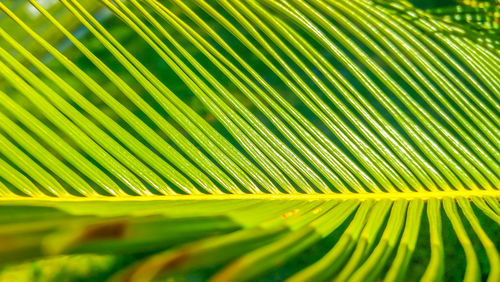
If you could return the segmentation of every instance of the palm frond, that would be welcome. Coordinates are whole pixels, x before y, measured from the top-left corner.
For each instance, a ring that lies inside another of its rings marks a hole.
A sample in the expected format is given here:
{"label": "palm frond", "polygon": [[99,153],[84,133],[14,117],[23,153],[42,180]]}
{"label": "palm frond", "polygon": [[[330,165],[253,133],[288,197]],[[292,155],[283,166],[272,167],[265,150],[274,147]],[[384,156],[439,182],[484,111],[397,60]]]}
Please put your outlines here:
{"label": "palm frond", "polygon": [[[500,219],[500,68],[499,43],[493,17],[483,17],[486,8],[464,2],[456,7],[423,10],[404,1],[336,0],[189,1],[173,0],[85,1],[65,0],[43,3],[29,0],[30,5],[0,2],[0,259],[0,280],[76,280],[147,281],[163,279],[211,279],[215,281],[281,280],[298,281],[433,280],[500,281],[500,258],[497,250]],[[456,253],[459,244],[464,256]]]}

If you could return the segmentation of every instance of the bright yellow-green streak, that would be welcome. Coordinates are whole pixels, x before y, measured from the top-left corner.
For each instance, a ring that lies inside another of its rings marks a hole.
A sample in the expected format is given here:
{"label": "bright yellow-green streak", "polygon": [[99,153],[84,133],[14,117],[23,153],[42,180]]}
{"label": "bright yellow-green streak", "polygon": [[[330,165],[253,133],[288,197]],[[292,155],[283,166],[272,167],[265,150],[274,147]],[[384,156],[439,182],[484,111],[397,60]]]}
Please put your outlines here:
{"label": "bright yellow-green streak", "polygon": [[449,191],[427,192],[409,192],[387,193],[369,193],[335,194],[239,194],[209,195],[174,195],[152,196],[144,196],[138,197],[132,196],[110,197],[103,196],[99,197],[94,196],[90,197],[46,197],[40,198],[18,197],[6,197],[0,198],[0,202],[11,201],[20,201],[24,202],[29,201],[101,201],[149,201],[154,200],[177,201],[185,201],[192,200],[196,201],[205,200],[295,200],[351,200],[351,199],[363,201],[372,199],[376,201],[386,199],[392,200],[405,199],[407,200],[418,199],[426,200],[431,199],[442,199],[449,198],[453,199],[460,198],[471,198],[475,197],[500,199],[500,190],[468,190],[464,191]]}

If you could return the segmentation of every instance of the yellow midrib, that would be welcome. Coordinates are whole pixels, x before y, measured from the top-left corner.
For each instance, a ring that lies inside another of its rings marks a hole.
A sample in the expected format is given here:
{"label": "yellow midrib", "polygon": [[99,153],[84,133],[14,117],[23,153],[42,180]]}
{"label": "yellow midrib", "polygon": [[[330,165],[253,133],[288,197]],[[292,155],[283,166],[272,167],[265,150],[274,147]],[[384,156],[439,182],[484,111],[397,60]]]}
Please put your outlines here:
{"label": "yellow midrib", "polygon": [[425,192],[409,192],[387,193],[383,192],[377,193],[343,193],[321,194],[235,194],[213,195],[175,195],[153,196],[131,196],[109,197],[39,197],[8,197],[0,198],[0,202],[4,201],[139,201],[162,200],[170,201],[185,200],[249,200],[253,199],[260,200],[345,200],[354,199],[362,201],[371,199],[376,200],[388,199],[390,200],[405,199],[409,200],[416,199],[420,199],[424,200],[431,199],[456,198],[489,197],[500,199],[500,190],[468,190],[464,191],[447,191]]}

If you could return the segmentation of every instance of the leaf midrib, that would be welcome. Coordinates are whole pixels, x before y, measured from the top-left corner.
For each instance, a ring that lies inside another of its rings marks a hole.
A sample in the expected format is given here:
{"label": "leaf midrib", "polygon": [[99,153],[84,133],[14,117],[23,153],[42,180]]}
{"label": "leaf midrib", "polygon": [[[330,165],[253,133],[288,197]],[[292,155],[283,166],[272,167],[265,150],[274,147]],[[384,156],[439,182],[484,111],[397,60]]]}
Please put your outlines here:
{"label": "leaf midrib", "polygon": [[149,201],[153,200],[176,201],[187,201],[191,200],[195,201],[206,200],[309,200],[357,200],[361,201],[370,200],[381,200],[385,199],[394,200],[403,199],[410,200],[419,199],[426,200],[430,199],[459,198],[469,198],[478,197],[482,198],[491,197],[500,199],[500,190],[464,190],[460,191],[439,191],[417,192],[401,192],[391,193],[387,192],[373,193],[345,193],[319,194],[245,194],[201,195],[179,195],[145,196],[95,197],[97,196],[87,197],[9,197],[0,198],[0,203],[4,202],[13,201],[74,201],[80,202],[85,201]]}

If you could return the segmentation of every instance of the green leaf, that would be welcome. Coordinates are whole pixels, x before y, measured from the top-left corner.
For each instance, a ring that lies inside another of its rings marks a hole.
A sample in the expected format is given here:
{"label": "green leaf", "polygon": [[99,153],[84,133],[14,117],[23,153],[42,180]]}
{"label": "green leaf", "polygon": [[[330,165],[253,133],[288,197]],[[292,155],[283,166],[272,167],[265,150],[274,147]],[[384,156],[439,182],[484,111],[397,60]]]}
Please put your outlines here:
{"label": "green leaf", "polygon": [[323,281],[483,280],[500,282],[499,230],[500,212],[500,62],[495,5],[485,1],[424,9],[404,1],[355,0],[171,1],[142,0],[60,1],[49,2],[30,0],[25,3],[0,2],[0,238],[0,281],[66,281],[89,280],[132,281],[185,280],[242,281],[264,280]]}

